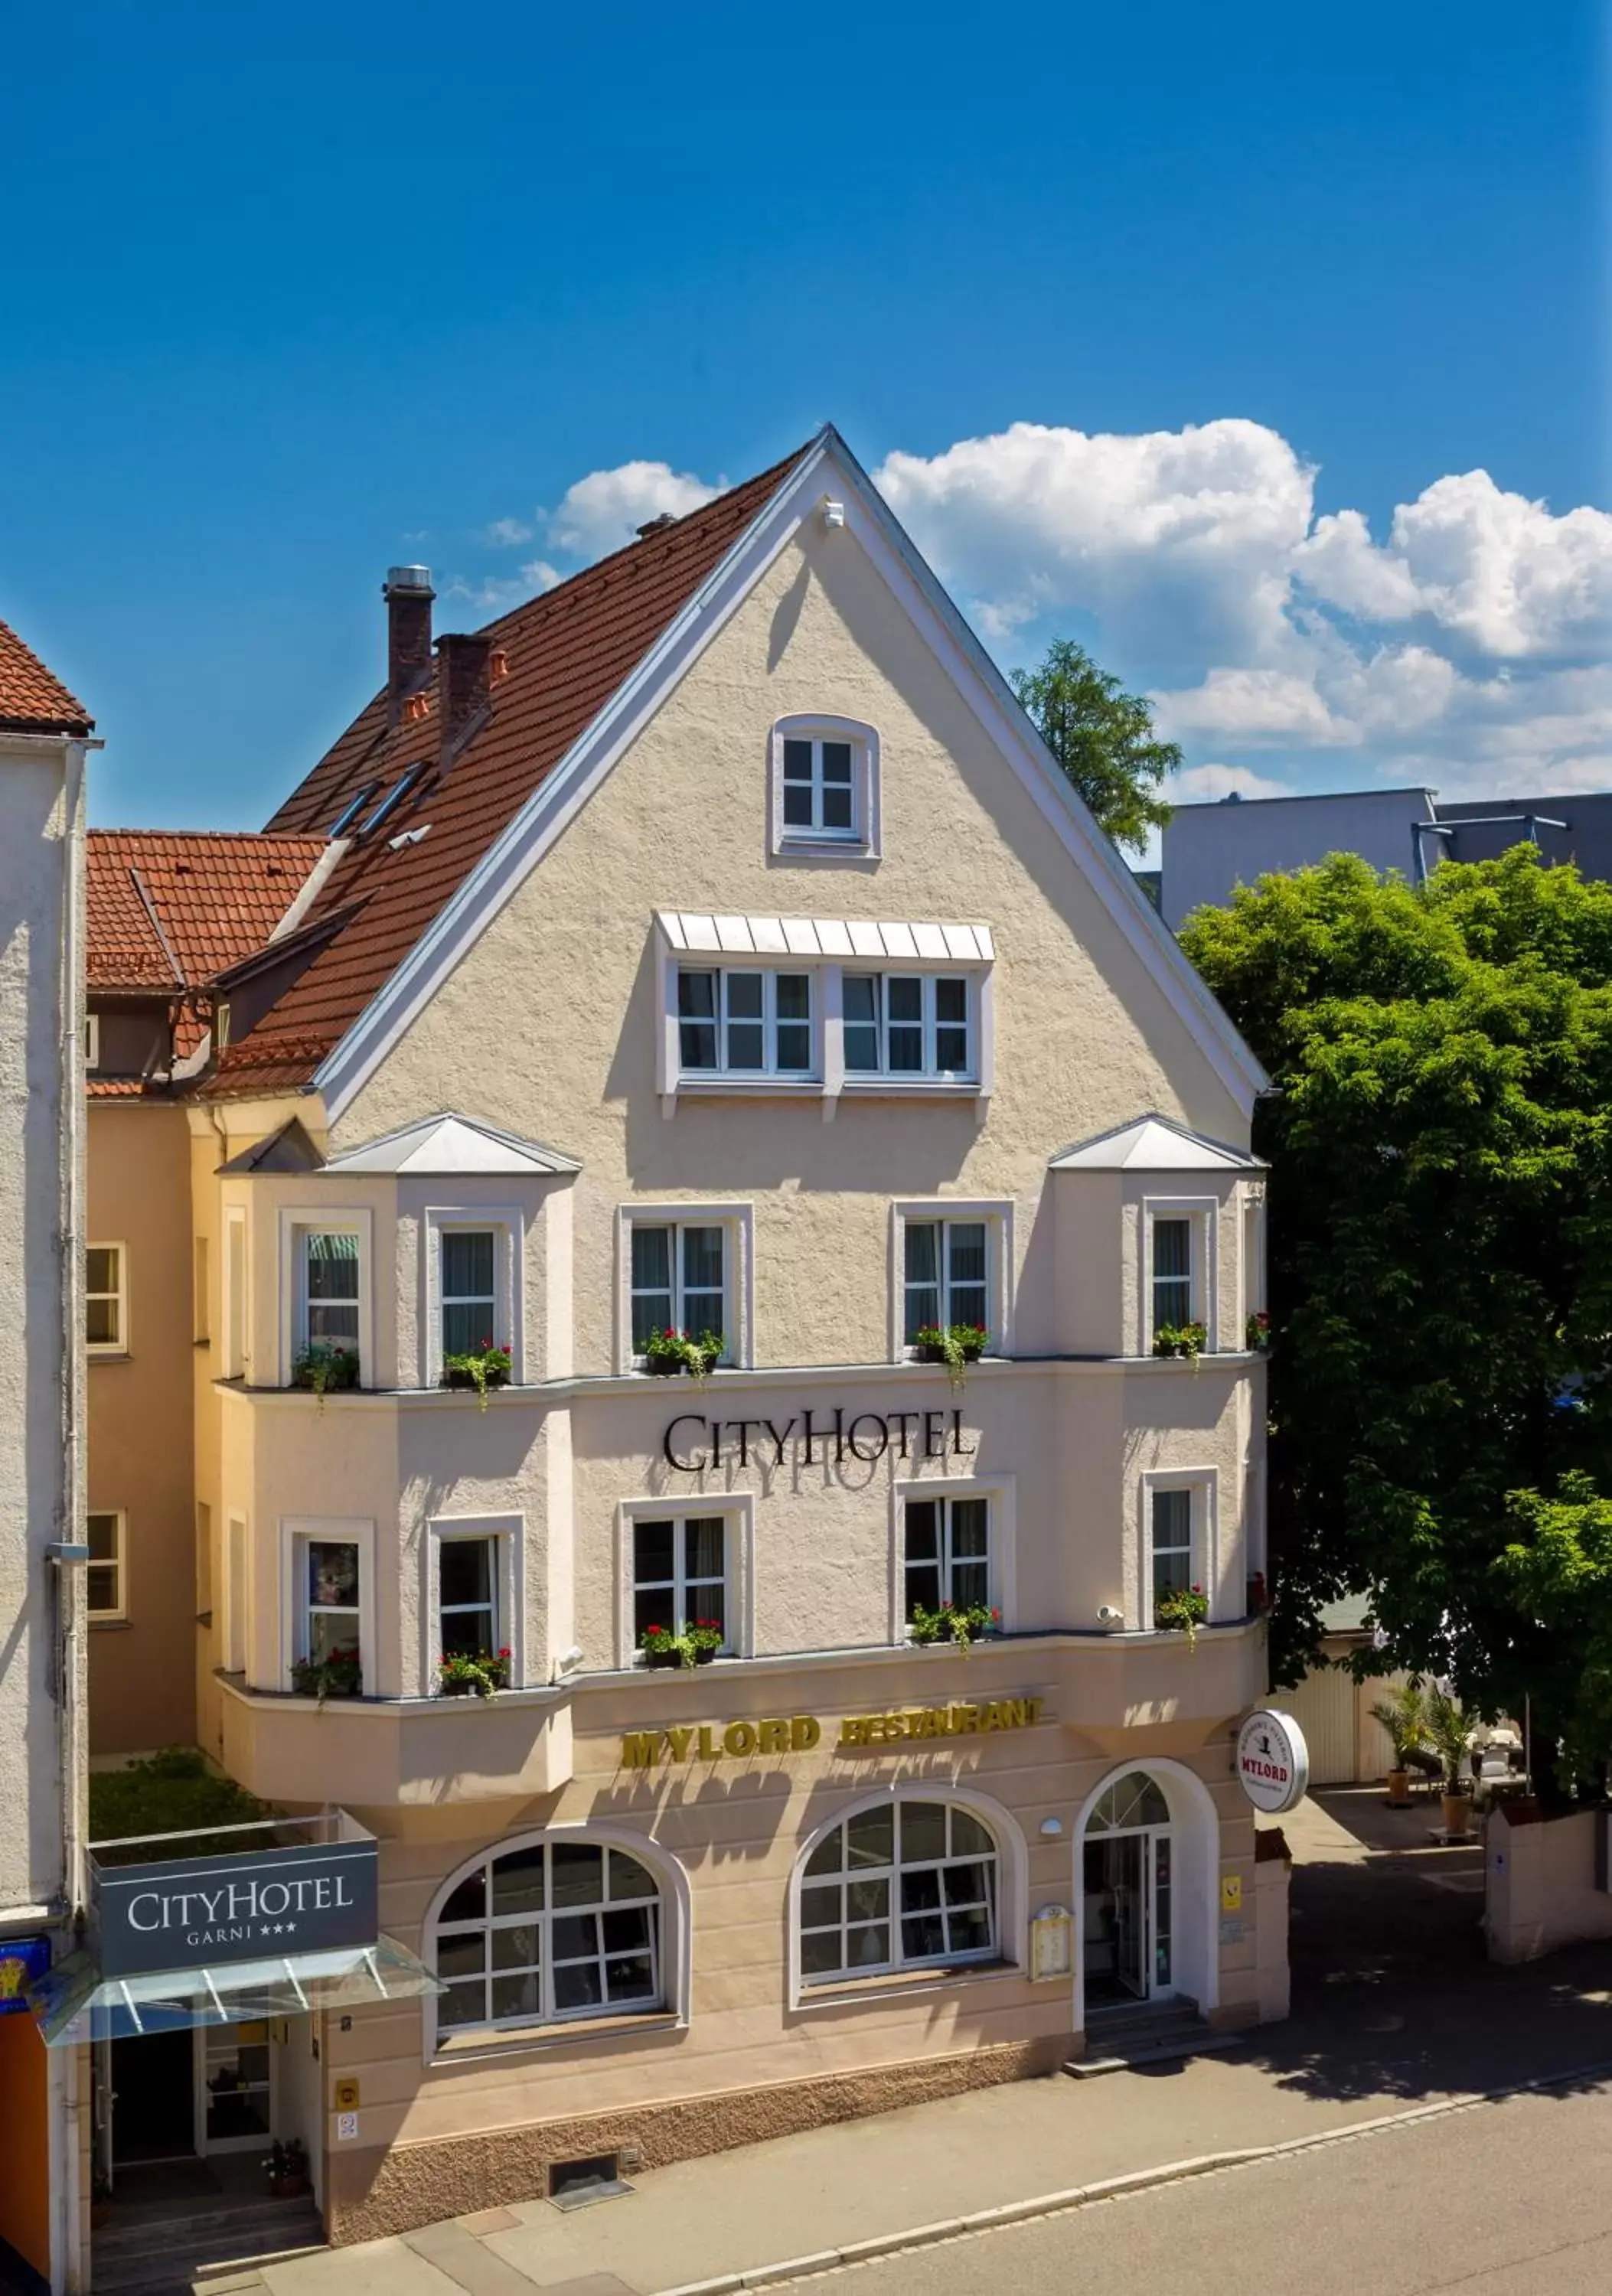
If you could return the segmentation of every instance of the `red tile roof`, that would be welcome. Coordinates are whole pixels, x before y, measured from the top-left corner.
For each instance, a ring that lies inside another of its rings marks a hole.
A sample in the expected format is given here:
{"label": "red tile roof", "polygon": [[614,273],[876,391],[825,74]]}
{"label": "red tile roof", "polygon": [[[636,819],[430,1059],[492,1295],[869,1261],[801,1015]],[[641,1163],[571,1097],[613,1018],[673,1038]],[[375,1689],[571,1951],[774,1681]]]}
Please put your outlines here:
{"label": "red tile roof", "polygon": [[87,969],[90,989],[183,992],[206,987],[221,972],[263,947],[291,906],[326,846],[324,838],[268,833],[92,830],[86,839]]}
{"label": "red tile roof", "polygon": [[[507,676],[492,687],[489,714],[439,779],[428,774],[419,800],[406,800],[388,822],[388,833],[430,823],[426,839],[392,852],[383,836],[355,845],[333,871],[308,913],[313,920],[358,905],[358,909],[248,1036],[227,1048],[205,1091],[216,1095],[277,1091],[304,1086],[507,826],[769,500],[800,457],[794,455],[486,626],[507,656]],[[267,824],[269,833],[326,834],[350,800],[370,783],[390,788],[409,767],[438,754],[435,684],[424,689],[431,714],[388,729],[384,693],[374,699]]]}
{"label": "red tile roof", "polygon": [[0,728],[87,734],[94,723],[82,706],[6,623],[0,621]]}

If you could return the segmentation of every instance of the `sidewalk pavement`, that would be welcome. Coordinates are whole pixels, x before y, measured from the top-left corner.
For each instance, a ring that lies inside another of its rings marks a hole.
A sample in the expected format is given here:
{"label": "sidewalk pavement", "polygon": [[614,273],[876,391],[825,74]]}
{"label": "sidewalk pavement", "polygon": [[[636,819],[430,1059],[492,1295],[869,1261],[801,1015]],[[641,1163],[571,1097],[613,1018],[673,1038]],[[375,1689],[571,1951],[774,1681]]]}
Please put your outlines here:
{"label": "sidewalk pavement", "polygon": [[[1324,2011],[1256,2032],[1235,2052],[1079,2083],[1058,2076],[909,2108],[643,2174],[630,2194],[565,2213],[539,2200],[451,2221],[406,2235],[264,2267],[226,2284],[247,2296],[530,2296],[533,2287],[561,2296],[658,2296],[662,2292],[1213,2152],[1277,2145],[1504,2085],[1612,2066],[1612,1998],[1604,1949],[1588,1948],[1523,1971],[1483,1971],[1479,1982],[1437,1994],[1353,1979]],[[1595,2070],[1566,2090],[1602,2086]]]}

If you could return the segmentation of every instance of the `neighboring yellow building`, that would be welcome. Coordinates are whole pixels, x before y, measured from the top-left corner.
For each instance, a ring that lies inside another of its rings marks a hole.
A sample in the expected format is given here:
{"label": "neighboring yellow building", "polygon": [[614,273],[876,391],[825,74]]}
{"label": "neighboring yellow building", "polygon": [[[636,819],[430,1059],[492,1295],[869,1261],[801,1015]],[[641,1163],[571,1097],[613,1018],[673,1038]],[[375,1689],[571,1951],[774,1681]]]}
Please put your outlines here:
{"label": "neighboring yellow building", "polygon": [[[1259,1293],[1263,1173],[1246,1147],[1260,1073],[835,433],[491,626],[432,644],[429,577],[392,570],[387,685],[256,840],[215,841],[284,866],[260,930],[163,991],[184,1025],[127,1095],[103,1057],[90,1141],[95,1234],[119,1247],[123,1354],[93,1374],[93,1509],[115,1519],[125,1613],[95,1638],[92,1696],[102,1756],[187,1736],[279,1810],[340,1809],[328,1842],[371,1835],[393,1998],[321,1993],[294,1922],[261,1949],[308,1979],[308,2015],[268,1980],[195,2046],[196,2148],[301,2137],[329,2237],[347,2242],[539,2191],[564,2162],[635,2153],[647,2165],[821,2120],[1057,2068],[1117,2013],[1184,2002],[1218,2026],[1258,2017],[1286,1954],[1230,1744],[1266,1678],[1248,1580],[1262,1570],[1262,1362],[1242,1345]],[[108,2143],[134,2096],[185,2076],[127,2036]],[[665,1328],[721,1336],[709,1373],[655,1375]],[[182,1904],[176,1971],[240,1949]],[[1196,1639],[1156,1622],[1156,1600],[1199,1587],[1208,1615]],[[697,1666],[652,1665],[646,1645],[710,1620]],[[920,1329],[983,1328],[982,1357],[945,1363]],[[1156,1330],[1199,1325],[1202,1354],[1159,1357]],[[975,1647],[947,1638],[951,1616],[978,1607]],[[498,1694],[457,1694],[481,1659]]]}

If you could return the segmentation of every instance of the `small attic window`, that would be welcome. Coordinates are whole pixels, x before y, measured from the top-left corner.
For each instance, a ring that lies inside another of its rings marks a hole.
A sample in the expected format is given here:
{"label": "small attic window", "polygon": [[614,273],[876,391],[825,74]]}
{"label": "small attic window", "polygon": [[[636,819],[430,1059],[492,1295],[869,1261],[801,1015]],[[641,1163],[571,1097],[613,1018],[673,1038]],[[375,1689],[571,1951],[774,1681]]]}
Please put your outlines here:
{"label": "small attic window", "polygon": [[333,824],[328,833],[333,838],[343,835],[359,814],[374,796],[379,786],[378,783],[372,781],[364,784],[349,800]]}
{"label": "small attic window", "polygon": [[415,789],[426,769],[425,761],[420,761],[410,767],[391,790],[387,791],[364,824],[360,834],[366,836],[372,834],[394,813],[407,796]]}

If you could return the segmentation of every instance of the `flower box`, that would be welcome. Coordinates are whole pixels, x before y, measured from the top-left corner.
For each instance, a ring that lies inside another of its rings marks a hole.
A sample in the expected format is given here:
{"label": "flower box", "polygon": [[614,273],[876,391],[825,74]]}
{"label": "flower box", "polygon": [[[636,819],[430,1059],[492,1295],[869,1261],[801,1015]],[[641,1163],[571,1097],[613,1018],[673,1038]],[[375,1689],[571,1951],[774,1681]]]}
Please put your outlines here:
{"label": "flower box", "polygon": [[441,1383],[444,1387],[454,1390],[474,1390],[483,1387],[487,1390],[506,1387],[509,1382],[509,1372],[500,1369],[489,1369],[480,1382],[473,1373],[461,1368],[450,1368],[444,1373]]}

